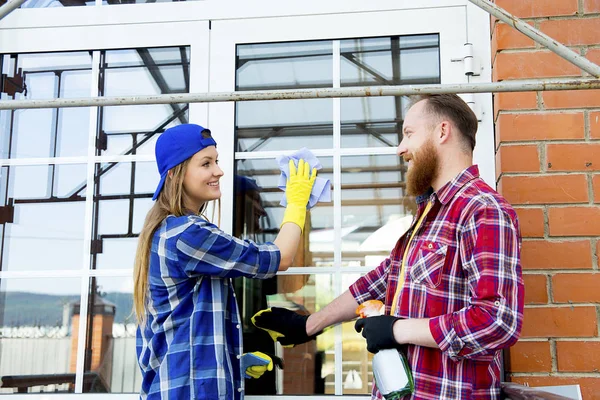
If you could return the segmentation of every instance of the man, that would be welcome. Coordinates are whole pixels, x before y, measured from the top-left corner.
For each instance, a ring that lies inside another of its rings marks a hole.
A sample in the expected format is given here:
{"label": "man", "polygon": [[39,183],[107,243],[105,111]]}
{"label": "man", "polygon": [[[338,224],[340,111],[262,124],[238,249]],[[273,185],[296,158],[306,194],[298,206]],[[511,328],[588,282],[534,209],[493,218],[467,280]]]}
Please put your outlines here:
{"label": "man", "polygon": [[[465,102],[454,94],[418,96],[407,112],[403,127],[403,138],[397,153],[408,162],[407,192],[417,197],[418,210],[411,227],[400,239],[388,259],[356,282],[344,293],[321,310],[309,316],[303,316],[281,308],[264,311],[255,316],[255,325],[267,330],[283,344],[298,344],[312,339],[326,327],[355,318],[355,310],[359,303],[372,299],[384,300],[386,315],[358,320],[355,326],[367,340],[367,349],[373,353],[386,348],[401,348],[406,352],[415,382],[414,399],[500,399],[501,350],[514,344],[520,335],[523,315],[524,291],[520,262],[520,233],[516,213],[504,198],[486,184],[479,176],[478,167],[471,163],[478,121]],[[381,395],[375,387],[372,398],[380,399]]]}

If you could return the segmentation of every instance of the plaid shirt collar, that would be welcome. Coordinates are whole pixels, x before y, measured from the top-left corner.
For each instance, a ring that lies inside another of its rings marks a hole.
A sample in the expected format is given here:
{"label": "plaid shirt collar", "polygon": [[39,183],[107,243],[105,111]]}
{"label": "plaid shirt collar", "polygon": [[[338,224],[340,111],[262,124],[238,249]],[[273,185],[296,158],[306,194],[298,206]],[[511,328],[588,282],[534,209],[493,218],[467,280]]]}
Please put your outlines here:
{"label": "plaid shirt collar", "polygon": [[436,194],[435,195],[441,204],[445,205],[450,202],[457,192],[466,184],[472,180],[480,177],[478,166],[476,165],[472,165],[464,170],[451,180],[442,186],[438,191],[434,193],[432,187],[424,194],[417,196],[416,201],[419,206],[426,202],[430,199],[432,194]]}

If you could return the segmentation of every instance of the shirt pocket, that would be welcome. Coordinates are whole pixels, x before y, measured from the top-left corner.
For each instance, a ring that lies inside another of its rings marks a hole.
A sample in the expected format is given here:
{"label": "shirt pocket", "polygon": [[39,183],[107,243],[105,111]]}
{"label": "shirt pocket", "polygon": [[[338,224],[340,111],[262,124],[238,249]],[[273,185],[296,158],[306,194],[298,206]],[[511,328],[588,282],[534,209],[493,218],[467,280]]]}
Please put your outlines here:
{"label": "shirt pocket", "polygon": [[416,283],[422,284],[431,288],[435,288],[440,284],[444,265],[446,260],[448,249],[448,245],[441,245],[441,244],[429,241],[426,241],[419,244],[417,256],[411,268],[410,273],[411,280]]}

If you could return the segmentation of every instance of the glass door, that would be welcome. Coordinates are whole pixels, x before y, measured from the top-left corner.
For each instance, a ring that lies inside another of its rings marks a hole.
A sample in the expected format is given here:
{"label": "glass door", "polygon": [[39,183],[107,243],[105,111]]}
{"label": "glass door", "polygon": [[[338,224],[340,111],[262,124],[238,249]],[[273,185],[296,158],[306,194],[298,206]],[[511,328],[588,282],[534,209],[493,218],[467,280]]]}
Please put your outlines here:
{"label": "glass door", "polygon": [[[315,341],[290,349],[274,346],[267,334],[254,328],[248,319],[257,311],[270,306],[282,306],[306,313],[317,311],[347,289],[352,282],[384,260],[412,219],[415,200],[405,194],[404,174],[406,167],[395,151],[402,137],[401,130],[406,103],[402,97],[367,97],[363,98],[260,101],[209,104],[209,126],[223,149],[234,149],[219,156],[226,174],[222,179],[223,187],[233,187],[234,196],[223,198],[223,228],[238,236],[262,242],[275,239],[284,209],[278,204],[283,194],[277,187],[279,172],[276,156],[306,147],[316,155],[323,167],[318,175],[332,182],[332,202],[319,204],[310,210],[301,248],[296,257],[296,266],[268,281],[239,280],[236,284],[243,310],[245,351],[276,352],[285,359],[285,370],[278,369],[255,385],[247,384],[246,395],[263,399],[270,395],[305,395],[320,396],[350,394],[368,395],[372,388],[371,355],[366,351],[364,339],[353,331],[353,324],[343,324],[325,332]],[[352,86],[401,85],[469,82],[461,64],[452,61],[467,41],[467,8],[462,6],[439,8],[223,21],[212,22],[210,48],[210,90],[214,92],[275,89],[332,88]]]}
{"label": "glass door", "polygon": [[[159,178],[154,161],[154,141],[167,128],[184,122],[206,120],[206,105],[173,104],[165,105],[14,110],[0,112],[0,374],[3,378],[1,393],[111,393],[122,399],[122,393],[133,393],[132,398],[138,398],[141,378],[135,351],[135,322],[132,316],[133,266],[137,238]],[[2,100],[172,94],[208,91],[208,21],[170,23],[170,30],[159,29],[154,23],[96,27],[83,31],[81,27],[69,27],[7,31],[11,39],[8,48],[0,46],[4,82],[13,83],[3,87]]]}

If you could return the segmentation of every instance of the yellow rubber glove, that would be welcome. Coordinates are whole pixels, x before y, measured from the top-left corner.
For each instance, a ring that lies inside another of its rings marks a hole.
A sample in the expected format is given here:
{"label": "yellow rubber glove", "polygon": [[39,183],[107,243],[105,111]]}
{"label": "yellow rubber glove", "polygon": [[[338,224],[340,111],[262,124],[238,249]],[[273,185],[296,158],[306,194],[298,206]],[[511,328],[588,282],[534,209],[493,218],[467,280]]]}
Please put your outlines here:
{"label": "yellow rubber glove", "polygon": [[289,161],[289,169],[290,173],[287,181],[286,188],[287,206],[285,210],[283,219],[281,226],[288,222],[294,223],[300,227],[303,232],[306,216],[306,207],[316,178],[317,172],[315,168],[310,175],[310,165],[301,158],[298,163],[298,168],[296,169],[293,159]]}
{"label": "yellow rubber glove", "polygon": [[267,371],[273,371],[273,361],[271,357],[264,353],[256,351],[256,352],[246,353],[242,355],[241,363],[245,378],[252,378],[257,379],[263,375]]}

